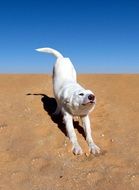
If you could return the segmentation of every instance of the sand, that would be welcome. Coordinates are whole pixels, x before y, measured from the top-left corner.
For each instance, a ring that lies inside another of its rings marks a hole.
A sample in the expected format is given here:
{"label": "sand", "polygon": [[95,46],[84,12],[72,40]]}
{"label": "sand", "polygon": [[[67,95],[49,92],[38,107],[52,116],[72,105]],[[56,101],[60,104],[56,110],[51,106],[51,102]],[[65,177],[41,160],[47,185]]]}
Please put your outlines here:
{"label": "sand", "polygon": [[51,75],[5,75],[0,75],[0,166],[0,190],[67,190],[71,189],[82,190],[139,190],[139,75],[79,75],[78,80],[83,86],[94,91],[97,98],[97,104],[95,110],[90,115],[92,129],[95,142],[101,147],[102,152],[99,156],[89,155],[88,148],[80,122],[75,121],[75,129],[80,144],[84,152],[83,156],[76,156],[72,154],[70,141],[66,135],[66,132],[60,118],[54,118],[51,114],[55,108],[55,100],[53,99]]}

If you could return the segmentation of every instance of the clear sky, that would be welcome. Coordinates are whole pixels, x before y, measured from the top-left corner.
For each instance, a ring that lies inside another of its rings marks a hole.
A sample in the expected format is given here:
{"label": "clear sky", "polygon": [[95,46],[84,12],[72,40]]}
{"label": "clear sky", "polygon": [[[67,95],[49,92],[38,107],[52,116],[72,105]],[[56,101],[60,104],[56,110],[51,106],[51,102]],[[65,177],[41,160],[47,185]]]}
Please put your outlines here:
{"label": "clear sky", "polygon": [[0,1],[0,73],[48,73],[52,71],[52,68],[55,58],[50,55],[37,52],[33,49],[41,47],[51,47],[57,49],[65,56],[70,57],[76,69],[80,73],[139,73],[139,0],[71,0],[67,1],[61,0],[10,0]]}

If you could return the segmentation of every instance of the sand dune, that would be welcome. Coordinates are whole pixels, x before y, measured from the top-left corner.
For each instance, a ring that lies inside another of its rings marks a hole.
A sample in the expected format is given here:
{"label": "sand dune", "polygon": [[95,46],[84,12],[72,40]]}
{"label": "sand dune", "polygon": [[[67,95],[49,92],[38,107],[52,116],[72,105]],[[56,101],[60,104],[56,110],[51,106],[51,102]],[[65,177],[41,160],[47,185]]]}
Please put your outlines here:
{"label": "sand dune", "polygon": [[61,121],[61,118],[54,118],[51,114],[55,107],[55,100],[53,99],[51,75],[0,75],[0,164],[0,189],[3,190],[64,190],[74,189],[85,190],[139,190],[139,75],[79,75],[78,79],[81,84],[95,92],[97,99],[97,105],[94,111],[90,115],[94,139],[99,146],[103,150],[100,156],[89,155],[88,148],[80,122],[75,122],[76,133],[80,144],[84,152],[83,156],[74,156],[71,151],[71,145],[67,136],[64,126]]}

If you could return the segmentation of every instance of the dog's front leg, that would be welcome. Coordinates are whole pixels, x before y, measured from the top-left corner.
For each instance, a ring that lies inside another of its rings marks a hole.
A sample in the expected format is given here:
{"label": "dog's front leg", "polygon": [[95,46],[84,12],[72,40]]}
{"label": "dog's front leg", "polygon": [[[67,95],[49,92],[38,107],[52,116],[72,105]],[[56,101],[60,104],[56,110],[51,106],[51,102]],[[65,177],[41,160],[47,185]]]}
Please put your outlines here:
{"label": "dog's front leg", "polygon": [[73,119],[71,115],[69,113],[65,112],[64,111],[63,118],[66,128],[68,135],[73,146],[72,145],[72,150],[75,155],[81,155],[83,153],[81,148],[77,140],[77,139],[73,125]]}
{"label": "dog's front leg", "polygon": [[82,122],[86,137],[86,140],[88,144],[90,153],[97,154],[95,153],[100,153],[100,149],[94,142],[91,135],[91,130],[89,116],[84,116],[82,117],[81,118]]}

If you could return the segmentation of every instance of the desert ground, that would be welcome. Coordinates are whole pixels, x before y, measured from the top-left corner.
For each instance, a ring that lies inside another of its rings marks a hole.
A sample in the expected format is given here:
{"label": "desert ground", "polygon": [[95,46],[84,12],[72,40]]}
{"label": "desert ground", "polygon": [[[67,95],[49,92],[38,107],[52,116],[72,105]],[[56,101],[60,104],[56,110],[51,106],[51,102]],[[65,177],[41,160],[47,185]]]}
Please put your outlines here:
{"label": "desert ground", "polygon": [[78,76],[78,80],[85,88],[90,89],[96,94],[97,102],[95,109],[90,115],[92,131],[95,143],[101,148],[101,154],[96,156],[89,154],[88,148],[80,121],[75,120],[74,124],[76,133],[80,144],[84,152],[83,156],[75,156],[71,151],[71,144],[67,136],[65,128],[61,117],[55,117],[51,114],[55,109],[56,103],[53,97],[51,75],[28,74],[22,75],[18,74],[1,74],[0,77],[0,163],[0,190],[75,190],[139,190],[139,75],[131,74],[132,75],[116,74],[83,74]]}

